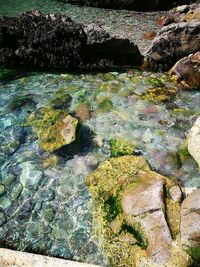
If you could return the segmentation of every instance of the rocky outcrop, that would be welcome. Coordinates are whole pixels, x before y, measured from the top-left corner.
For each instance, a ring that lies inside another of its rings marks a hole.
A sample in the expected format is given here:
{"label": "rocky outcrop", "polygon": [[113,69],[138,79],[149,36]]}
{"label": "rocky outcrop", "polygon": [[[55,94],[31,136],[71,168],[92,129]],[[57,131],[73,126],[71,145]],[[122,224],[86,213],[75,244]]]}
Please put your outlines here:
{"label": "rocky outcrop", "polygon": [[[180,199],[176,200],[177,192],[171,189],[178,185],[166,177],[150,170],[148,165],[143,157],[129,156],[114,158],[104,162],[99,166],[97,170],[89,175],[86,180],[93,197],[94,209],[93,227],[99,241],[103,240],[103,245],[111,259],[111,266],[134,266],[138,267],[145,266],[174,266],[185,267],[189,266],[189,258],[183,250],[177,240],[179,234],[180,204]],[[172,192],[166,195],[165,192]]]}
{"label": "rocky outcrop", "polygon": [[181,240],[183,248],[198,262],[200,261],[200,189],[194,191],[188,196],[185,199],[182,203],[181,208]]}
{"label": "rocky outcrop", "polygon": [[187,56],[190,54],[195,53],[200,50],[200,22],[189,23],[184,22],[180,23],[174,23],[162,28],[162,29],[157,35],[154,39],[152,46],[147,53],[146,58],[149,68],[156,70],[169,70],[177,61],[183,57]]}
{"label": "rocky outcrop", "polygon": [[200,168],[200,116],[196,121],[195,123],[189,132],[187,139],[188,145],[188,149],[189,153],[190,153],[197,163]]}
{"label": "rocky outcrop", "polygon": [[179,60],[172,68],[169,73],[173,80],[177,81],[178,82],[184,87],[191,89],[200,88],[200,52],[197,52],[197,53],[190,55]]}
{"label": "rocky outcrop", "polygon": [[163,10],[168,9],[173,7],[171,6],[178,5],[193,2],[189,0],[179,0],[175,1],[171,0],[170,1],[160,0],[114,0],[116,1],[110,0],[60,0],[63,2],[74,4],[86,5],[90,6],[101,7],[119,9],[128,9],[145,11],[154,10]]}
{"label": "rocky outcrop", "polygon": [[68,69],[72,70],[77,69],[100,67],[108,67],[134,65],[142,64],[142,57],[138,49],[133,43],[126,39],[114,36],[111,36],[99,27],[93,25],[86,27],[80,24],[76,24],[67,16],[59,14],[51,14],[45,15],[38,11],[25,12],[19,17],[0,17],[0,64],[11,66],[15,66],[24,65],[32,67],[50,69]]}

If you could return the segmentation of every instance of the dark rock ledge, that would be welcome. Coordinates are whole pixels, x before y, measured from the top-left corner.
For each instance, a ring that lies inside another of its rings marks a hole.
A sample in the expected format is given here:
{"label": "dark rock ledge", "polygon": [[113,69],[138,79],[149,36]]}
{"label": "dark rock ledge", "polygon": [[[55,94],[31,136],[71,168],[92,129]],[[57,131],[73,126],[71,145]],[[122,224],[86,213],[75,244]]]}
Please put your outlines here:
{"label": "dark rock ledge", "polygon": [[0,64],[11,66],[29,66],[33,68],[39,68],[59,70],[72,70],[89,69],[110,67],[137,66],[142,63],[143,57],[140,53],[137,46],[127,39],[122,38],[118,36],[112,36],[107,33],[97,25],[90,25],[86,26],[75,23],[67,16],[59,14],[51,14],[45,15],[38,11],[30,11],[24,13],[18,17],[0,17]]}

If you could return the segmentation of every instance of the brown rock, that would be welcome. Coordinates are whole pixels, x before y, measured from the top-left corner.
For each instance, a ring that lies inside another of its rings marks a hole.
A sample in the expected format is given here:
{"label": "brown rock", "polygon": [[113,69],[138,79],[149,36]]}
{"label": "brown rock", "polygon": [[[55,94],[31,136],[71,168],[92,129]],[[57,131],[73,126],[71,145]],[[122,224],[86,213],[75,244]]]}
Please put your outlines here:
{"label": "brown rock", "polygon": [[157,23],[157,26],[162,27],[166,26],[174,22],[175,22],[175,20],[173,16],[169,15],[170,16],[162,16],[158,19],[156,23]]}
{"label": "brown rock", "polygon": [[187,22],[199,22],[200,20],[200,7],[199,7],[194,10],[189,11],[182,19],[186,21]]}
{"label": "brown rock", "polygon": [[152,31],[148,32],[143,36],[144,40],[150,40],[154,39],[155,35],[156,37],[156,32]]}
{"label": "brown rock", "polygon": [[76,111],[76,117],[79,118],[80,121],[83,122],[89,119],[90,119],[91,115],[90,117],[90,112],[88,106],[86,104],[82,104],[84,105],[79,106]]}
{"label": "brown rock", "polygon": [[198,190],[193,191],[190,195],[186,197],[181,206],[181,242],[183,247],[193,258],[199,262],[200,260],[200,189],[196,189]]}
{"label": "brown rock", "polygon": [[156,70],[160,69],[164,70],[168,70],[180,59],[193,53],[200,51],[200,22],[188,23],[183,22],[176,24],[174,23],[162,28],[162,29],[153,40],[153,43],[146,56],[146,60],[150,69]]}
{"label": "brown rock", "polygon": [[169,72],[169,73],[173,80],[174,80],[181,83],[184,87],[190,88],[192,89],[200,87],[200,51],[192,55],[190,55],[179,60],[172,68]]}

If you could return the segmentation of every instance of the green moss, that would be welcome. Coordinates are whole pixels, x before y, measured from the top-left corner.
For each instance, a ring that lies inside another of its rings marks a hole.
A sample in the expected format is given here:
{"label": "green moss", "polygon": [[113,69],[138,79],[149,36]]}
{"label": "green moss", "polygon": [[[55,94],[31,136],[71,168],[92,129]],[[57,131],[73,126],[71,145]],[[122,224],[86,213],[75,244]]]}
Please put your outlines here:
{"label": "green moss", "polygon": [[162,87],[165,85],[161,79],[149,76],[147,77],[146,77],[145,81],[147,85],[151,86]]}
{"label": "green moss", "polygon": [[49,103],[52,108],[57,109],[63,109],[61,110],[69,108],[70,104],[70,103],[72,99],[71,95],[65,91],[61,90],[61,91],[56,92],[53,98],[51,99],[50,99]]}
{"label": "green moss", "polygon": [[120,156],[129,155],[133,154],[134,146],[129,142],[124,140],[118,139],[111,139],[110,142],[110,147],[111,155],[112,157],[116,157]]}
{"label": "green moss", "polygon": [[99,104],[98,107],[101,111],[107,113],[105,112],[109,112],[113,109],[113,105],[112,101],[108,99],[106,99],[102,100]]}
{"label": "green moss", "polygon": [[117,194],[117,196],[115,196],[112,195],[105,201],[104,206],[104,210],[106,215],[105,217],[108,222],[110,222],[116,218],[118,214],[119,215],[122,211],[122,209],[120,201]]}
{"label": "green moss", "polygon": [[183,147],[178,150],[178,154],[180,158],[181,162],[185,162],[187,159],[191,159],[191,156],[189,152],[187,147]]}
{"label": "green moss", "polygon": [[200,247],[192,247],[194,248],[189,248],[187,251],[188,253],[195,261],[200,262]]}
{"label": "green moss", "polygon": [[152,101],[153,103],[157,103],[168,102],[172,101],[175,97],[177,93],[177,90],[174,88],[157,87],[155,88],[151,88],[147,89],[147,91],[142,95],[142,99]]}
{"label": "green moss", "polygon": [[26,106],[31,107],[35,107],[36,103],[33,99],[33,95],[29,94],[25,94],[27,95],[18,96],[18,95],[13,96],[8,106],[8,107],[10,111],[15,111],[19,110],[24,107]]}
{"label": "green moss", "polygon": [[120,233],[123,232],[127,232],[131,234],[135,237],[137,241],[137,245],[141,247],[142,249],[146,249],[148,247],[148,243],[144,236],[144,235],[139,225],[135,226],[134,227],[134,228],[124,223],[125,224],[122,224],[121,228]]}

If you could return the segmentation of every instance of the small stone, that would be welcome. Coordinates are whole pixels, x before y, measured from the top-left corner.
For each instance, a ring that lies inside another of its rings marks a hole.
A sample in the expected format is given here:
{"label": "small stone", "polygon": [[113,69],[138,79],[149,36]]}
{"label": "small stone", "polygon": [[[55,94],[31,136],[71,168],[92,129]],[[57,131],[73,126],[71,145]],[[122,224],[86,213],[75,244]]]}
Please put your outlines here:
{"label": "small stone", "polygon": [[21,169],[22,167],[22,172],[20,176],[20,182],[22,183],[23,187],[27,187],[32,186],[36,187],[38,186],[42,179],[43,173],[35,168],[31,161],[27,161],[20,164]]}
{"label": "small stone", "polygon": [[88,105],[84,104],[80,106],[76,109],[76,117],[82,122],[83,122],[90,119],[91,116],[90,113]]}
{"label": "small stone", "polygon": [[171,187],[169,191],[171,197],[174,203],[180,203],[182,200],[182,192],[179,186],[177,185],[172,187]]}
{"label": "small stone", "polygon": [[42,215],[44,218],[46,220],[50,222],[52,222],[54,220],[55,216],[55,210],[49,205],[45,205],[44,209],[43,207],[42,210]]}
{"label": "small stone", "polygon": [[20,145],[18,141],[14,141],[7,144],[3,144],[1,147],[1,151],[2,150],[4,154],[8,156],[13,154],[19,147]]}
{"label": "small stone", "polygon": [[6,216],[4,212],[0,211],[0,226],[1,226],[7,222]]}
{"label": "small stone", "polygon": [[0,206],[2,209],[6,209],[11,206],[12,203],[10,199],[5,196],[4,196],[0,198]]}
{"label": "small stone", "polygon": [[0,184],[0,196],[2,196],[4,194],[5,190],[4,185],[2,184]]}
{"label": "small stone", "polygon": [[15,181],[16,177],[17,176],[15,176],[11,174],[7,176],[2,180],[2,182],[6,188],[7,187],[9,186]]}
{"label": "small stone", "polygon": [[173,17],[174,16],[161,16],[157,21],[157,25],[160,27],[166,26],[174,22],[175,21]]}
{"label": "small stone", "polygon": [[15,185],[14,186],[12,190],[11,195],[12,200],[16,200],[18,198],[21,193],[23,189],[23,185],[20,183],[19,183]]}

